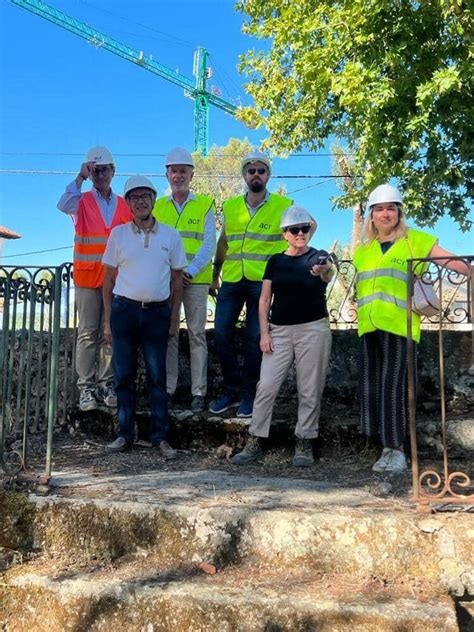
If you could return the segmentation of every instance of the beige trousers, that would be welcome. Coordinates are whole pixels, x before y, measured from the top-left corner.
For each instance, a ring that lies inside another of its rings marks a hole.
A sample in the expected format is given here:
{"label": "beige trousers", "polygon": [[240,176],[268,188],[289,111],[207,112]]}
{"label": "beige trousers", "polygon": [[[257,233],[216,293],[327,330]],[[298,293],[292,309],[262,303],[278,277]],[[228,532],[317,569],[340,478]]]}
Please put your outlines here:
{"label": "beige trousers", "polygon": [[106,343],[103,334],[103,311],[102,288],[84,288],[75,286],[75,298],[78,317],[78,331],[76,347],[76,371],[78,375],[77,385],[80,390],[87,387],[92,388],[96,385],[104,385],[108,382],[113,381],[112,354],[112,346]]}
{"label": "beige trousers", "polygon": [[[191,392],[193,396],[205,396],[207,392],[207,362],[208,354],[206,336],[207,306],[209,284],[191,284],[183,289],[183,304],[189,340],[190,350],[191,380]],[[167,392],[172,395],[176,390],[178,379],[179,327],[178,323],[177,334],[169,340],[167,354]]]}
{"label": "beige trousers", "polygon": [[270,333],[275,349],[271,354],[263,353],[260,378],[257,388],[249,430],[251,435],[266,438],[269,434],[274,402],[281,386],[293,362],[295,362],[298,394],[298,418],[295,431],[297,437],[303,439],[311,439],[318,436],[321,398],[325,384],[331,347],[331,334],[328,318],[299,325],[280,326],[272,325]]}

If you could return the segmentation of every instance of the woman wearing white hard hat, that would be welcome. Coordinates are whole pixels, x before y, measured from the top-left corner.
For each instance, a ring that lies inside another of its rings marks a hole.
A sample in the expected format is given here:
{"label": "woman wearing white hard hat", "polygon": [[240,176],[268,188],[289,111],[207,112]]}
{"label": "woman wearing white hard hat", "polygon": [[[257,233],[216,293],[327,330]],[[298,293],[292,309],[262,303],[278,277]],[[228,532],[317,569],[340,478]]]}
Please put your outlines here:
{"label": "woman wearing white hard hat", "polygon": [[298,418],[295,430],[296,444],[293,464],[297,466],[308,466],[314,463],[311,440],[317,437],[321,397],[325,383],[331,345],[331,335],[326,304],[326,287],[332,276],[332,263],[327,252],[310,247],[308,242],[316,230],[317,223],[305,208],[293,204],[283,213],[280,224],[287,247],[286,251],[271,256],[265,270],[259,304],[260,336],[260,346],[263,353],[260,376],[249,429],[249,438],[243,451],[233,457],[232,462],[241,465],[254,461],[262,456],[262,440],[269,435],[273,406],[281,385],[294,361],[296,367],[298,396]]}
{"label": "woman wearing white hard hat", "polygon": [[[454,256],[437,245],[437,238],[427,233],[409,228],[405,224],[402,197],[398,189],[388,184],[382,184],[370,193],[367,206],[369,211],[365,226],[363,241],[354,254],[354,264],[357,270],[358,328],[361,343],[360,348],[359,386],[362,429],[367,436],[376,437],[381,441],[383,448],[382,454],[372,468],[376,472],[403,472],[407,467],[404,446],[407,424],[407,285],[407,259],[416,258]],[[467,266],[461,262],[437,260],[439,264],[462,273],[467,273]],[[420,339],[420,317],[414,312],[412,318],[412,336],[415,343]]]}

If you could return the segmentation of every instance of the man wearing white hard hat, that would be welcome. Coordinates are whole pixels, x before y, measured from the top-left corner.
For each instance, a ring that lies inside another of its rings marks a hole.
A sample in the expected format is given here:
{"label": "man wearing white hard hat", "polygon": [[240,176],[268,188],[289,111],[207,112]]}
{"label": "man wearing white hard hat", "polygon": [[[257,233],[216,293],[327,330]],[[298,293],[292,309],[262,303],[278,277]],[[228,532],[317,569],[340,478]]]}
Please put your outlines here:
{"label": "man wearing white hard hat", "polygon": [[152,214],[156,196],[156,189],[146,177],[137,175],[129,178],[125,184],[124,195],[133,215],[133,221],[125,225],[116,227],[111,232],[103,258],[105,269],[103,292],[105,313],[104,318],[104,335],[113,345],[113,362],[118,405],[119,437],[106,448],[108,452],[121,452],[129,449],[133,446],[135,434],[135,386],[138,348],[142,350],[147,373],[150,401],[151,422],[150,439],[152,446],[157,448],[165,458],[176,458],[176,453],[167,442],[169,427],[168,407],[166,387],[166,355],[169,336],[175,336],[182,295],[182,272],[186,265],[186,259],[179,233],[173,228],[157,222]]}
{"label": "man wearing white hard hat", "polygon": [[[247,190],[244,194],[228,200],[223,205],[224,224],[218,243],[214,266],[213,289],[217,290],[222,268],[222,283],[218,293],[215,322],[215,341],[223,375],[223,393],[209,406],[212,413],[220,413],[238,405],[237,416],[248,417],[252,416],[253,403],[260,372],[261,354],[259,343],[260,332],[259,327],[258,306],[263,276],[267,262],[272,255],[284,251],[286,244],[280,229],[280,220],[283,213],[292,203],[291,199],[268,192],[267,186],[271,173],[271,163],[268,156],[260,152],[253,152],[244,158],[241,165],[241,171]],[[246,320],[244,350],[244,364],[240,368],[232,343],[236,322],[245,304]]]}
{"label": "man wearing white hard hat", "polygon": [[[190,188],[194,172],[193,156],[185,149],[178,147],[168,153],[165,161],[166,175],[171,188],[171,194],[160,198],[155,203],[153,214],[160,223],[164,223],[177,229],[181,236],[187,259],[187,265],[183,275],[183,303],[190,348],[192,411],[198,413],[205,411],[205,399],[207,392],[207,360],[208,354],[206,336],[207,304],[209,289],[212,279],[212,259],[216,249],[215,210],[214,201],[211,197],[193,193]],[[176,391],[178,380],[178,366],[179,322],[177,334],[171,338],[168,346],[167,363],[167,389],[170,400]]]}
{"label": "man wearing white hard hat", "polygon": [[[111,153],[106,147],[94,146],[87,152],[77,177],[66,188],[58,203],[58,208],[72,218],[75,228],[73,277],[75,286],[75,297],[78,316],[78,330],[76,352],[76,371],[78,375],[77,383],[80,393],[79,406],[82,411],[94,410],[99,402],[111,407],[116,406],[116,397],[113,386],[113,376],[111,347],[103,338],[103,305],[102,298],[103,268],[101,260],[109,234],[113,227],[131,221],[132,215],[123,197],[117,195],[112,191],[111,182],[115,172],[115,162]],[[82,186],[87,179],[91,179],[93,186],[91,191],[82,192]]]}

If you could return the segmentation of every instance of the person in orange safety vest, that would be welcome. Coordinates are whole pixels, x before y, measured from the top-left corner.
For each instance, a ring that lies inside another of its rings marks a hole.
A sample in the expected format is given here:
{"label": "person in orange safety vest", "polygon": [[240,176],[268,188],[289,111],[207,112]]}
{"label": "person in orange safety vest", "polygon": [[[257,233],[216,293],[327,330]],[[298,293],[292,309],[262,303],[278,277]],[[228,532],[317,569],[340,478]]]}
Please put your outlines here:
{"label": "person in orange safety vest", "polygon": [[[117,402],[113,384],[112,353],[111,345],[106,342],[103,335],[103,312],[102,289],[104,269],[101,261],[110,232],[115,226],[132,221],[131,211],[123,198],[112,191],[111,182],[115,172],[115,162],[110,150],[101,146],[95,146],[88,151],[77,176],[66,188],[57,205],[59,210],[71,216],[75,227],[73,276],[75,288],[75,297],[78,316],[78,330],[76,352],[76,371],[78,375],[77,383],[80,393],[79,406],[82,411],[96,410],[98,402],[114,408]],[[82,193],[82,185],[90,177],[93,187],[91,191]]]}

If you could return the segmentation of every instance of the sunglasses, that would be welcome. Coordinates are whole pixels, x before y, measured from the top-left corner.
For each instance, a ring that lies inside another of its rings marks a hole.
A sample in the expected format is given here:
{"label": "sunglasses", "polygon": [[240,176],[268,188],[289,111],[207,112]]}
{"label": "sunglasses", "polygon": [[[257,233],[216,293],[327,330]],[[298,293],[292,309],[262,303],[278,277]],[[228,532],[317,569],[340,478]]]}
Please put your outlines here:
{"label": "sunglasses", "polygon": [[295,236],[298,235],[301,231],[304,235],[309,233],[311,229],[311,225],[307,224],[307,225],[298,226],[294,226],[288,227],[283,230],[288,231],[293,235]]}
{"label": "sunglasses", "polygon": [[248,174],[253,175],[257,173],[260,175],[261,175],[265,174],[267,170],[264,168],[248,168],[247,171]]}

